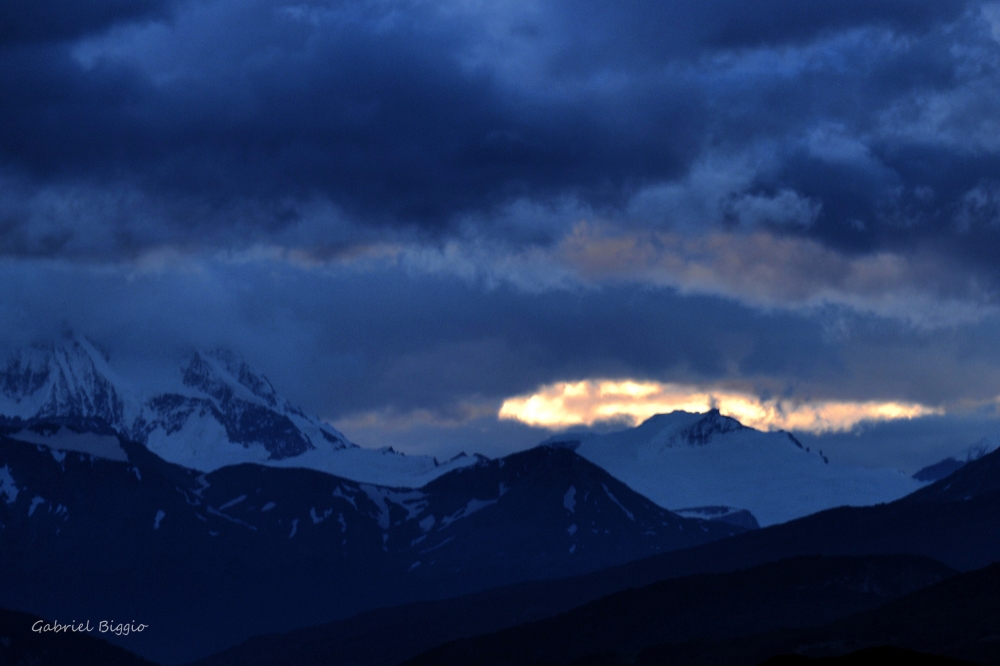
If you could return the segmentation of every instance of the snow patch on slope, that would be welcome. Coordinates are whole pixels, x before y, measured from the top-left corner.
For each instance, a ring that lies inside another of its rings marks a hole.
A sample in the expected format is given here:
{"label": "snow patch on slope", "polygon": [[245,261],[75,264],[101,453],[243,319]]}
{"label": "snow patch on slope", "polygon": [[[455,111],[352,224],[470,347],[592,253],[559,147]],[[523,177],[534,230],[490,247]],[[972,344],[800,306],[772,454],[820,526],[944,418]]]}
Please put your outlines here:
{"label": "snow patch on slope", "polygon": [[576,490],[574,486],[570,486],[563,498],[563,506],[571,514],[575,512],[576,500],[575,498]]}
{"label": "snow patch on slope", "polygon": [[355,447],[331,452],[316,449],[307,451],[297,456],[278,460],[259,460],[250,461],[277,467],[314,469],[359,482],[398,488],[419,488],[446,473],[475,463],[476,458],[468,456],[462,456],[440,464],[431,456],[410,456],[394,451],[369,449]]}
{"label": "snow patch on slope", "polygon": [[467,517],[483,509],[496,504],[498,500],[487,500],[471,499],[464,507],[452,515],[442,518],[441,525],[442,529],[459,520]]}
{"label": "snow patch on slope", "polygon": [[54,450],[79,452],[101,458],[123,462],[127,461],[127,457],[117,437],[86,432],[80,433],[75,432],[65,427],[60,427],[54,432],[39,432],[29,429],[24,429],[10,435],[11,439],[27,443],[44,446]]}
{"label": "snow patch on slope", "polygon": [[634,522],[635,520],[634,514],[625,507],[611,492],[603,482],[602,487],[606,494],[612,501],[615,504],[623,511],[630,520]]}

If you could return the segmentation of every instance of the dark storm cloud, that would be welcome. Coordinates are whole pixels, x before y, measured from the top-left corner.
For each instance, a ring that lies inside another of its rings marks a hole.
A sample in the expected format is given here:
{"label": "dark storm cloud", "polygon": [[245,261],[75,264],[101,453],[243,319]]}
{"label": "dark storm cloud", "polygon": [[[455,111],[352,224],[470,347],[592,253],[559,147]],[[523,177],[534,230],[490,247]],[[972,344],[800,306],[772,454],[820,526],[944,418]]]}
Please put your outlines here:
{"label": "dark storm cloud", "polygon": [[626,286],[596,290],[553,290],[532,294],[507,286],[491,287],[450,276],[415,276],[402,268],[377,271],[301,269],[266,260],[241,262],[207,261],[196,270],[108,271],[38,263],[3,266],[0,275],[6,288],[0,298],[0,338],[8,345],[23,344],[70,329],[90,336],[109,349],[116,361],[144,363],[194,347],[227,346],[243,354],[297,402],[330,419],[367,411],[410,412],[417,409],[460,421],[468,403],[497,408],[504,398],[532,392],[541,384],[604,377],[707,385],[722,382],[763,396],[816,400],[905,400],[937,405],[956,400],[991,400],[1000,375],[995,318],[954,330],[920,331],[890,320],[858,316],[834,307],[818,315],[757,311],[720,298],[682,296],[671,290]]}
{"label": "dark storm cloud", "polygon": [[470,398],[492,403],[555,380],[600,376],[713,381],[733,372],[751,377],[799,376],[804,381],[834,373],[843,362],[817,322],[789,314],[761,314],[716,298],[683,298],[670,291],[630,287],[602,290],[549,291],[532,295],[506,286],[490,289],[453,277],[415,277],[402,270],[328,272],[296,269],[267,261],[246,263],[208,262],[201,270],[135,273],[34,264],[3,266],[0,275],[8,288],[0,298],[0,338],[8,345],[20,345],[73,330],[98,340],[118,359],[131,356],[140,359],[176,354],[188,345],[203,348],[226,346],[242,352],[296,399],[329,418],[368,410],[391,409],[404,413],[420,408],[446,415]]}
{"label": "dark storm cloud", "polygon": [[722,46],[752,46],[764,43],[802,42],[825,32],[848,29],[869,25],[885,27],[901,32],[918,32],[926,30],[937,23],[953,21],[971,3],[966,0],[945,0],[935,3],[906,0],[843,0],[831,3],[820,0],[769,0],[751,3],[730,3],[723,0],[712,0],[696,4],[699,12],[707,18],[707,43]]}
{"label": "dark storm cloud", "polygon": [[[25,190],[0,207],[0,248],[7,254],[68,255],[79,250],[90,218],[125,218],[109,235],[105,252],[133,253],[146,247],[288,242],[276,235],[303,223],[307,202],[324,201],[344,215],[319,225],[318,235],[348,226],[408,226],[438,234],[455,229],[458,217],[475,215],[487,235],[495,212],[518,199],[549,205],[570,196],[612,216],[643,186],[677,180],[711,149],[737,154],[763,142],[772,146],[774,164],[747,185],[752,193],[771,194],[790,188],[823,205],[815,225],[798,231],[853,252],[928,237],[950,224],[966,195],[985,178],[982,157],[951,148],[944,151],[954,166],[947,184],[916,174],[903,154],[921,140],[878,137],[886,113],[899,105],[993,81],[992,64],[968,50],[996,55],[988,28],[971,3],[951,1],[741,2],[495,3],[474,12],[459,4],[333,2],[291,5],[226,1],[184,4],[167,23],[132,25],[109,35],[93,36],[115,23],[162,17],[171,7],[152,3],[77,3],[64,12],[19,2],[8,9],[10,33],[0,53],[0,159],[7,191]],[[867,163],[836,162],[803,147],[803,138],[826,121],[873,150]],[[897,230],[900,211],[921,224]],[[61,196],[75,201],[68,211],[50,203]],[[996,110],[984,100],[976,124]]]}
{"label": "dark storm cloud", "polygon": [[903,34],[924,32],[936,25],[953,21],[971,4],[968,0],[944,0],[940,2],[914,2],[910,0],[850,0],[835,2],[816,0],[760,0],[753,2],[734,2],[730,0],[708,0],[696,3],[629,0],[612,4],[593,0],[547,3],[555,8],[549,18],[563,29],[562,39],[579,46],[562,53],[561,64],[578,63],[587,68],[601,69],[609,64],[656,65],[677,57],[699,56],[720,49],[800,44],[831,33],[866,27],[884,28]]}
{"label": "dark storm cloud", "polygon": [[103,30],[120,23],[140,20],[161,19],[169,16],[177,0],[8,0],[0,10],[0,46],[13,43],[36,42],[54,42],[71,39]]}
{"label": "dark storm cloud", "polygon": [[[670,83],[657,90],[631,92],[612,104],[606,99],[541,100],[499,86],[488,71],[466,71],[455,62],[463,39],[431,24],[418,31],[383,30],[377,21],[353,20],[314,31],[280,14],[272,3],[257,3],[255,12],[236,12],[243,25],[219,28],[247,31],[255,49],[274,52],[267,58],[222,50],[206,76],[197,71],[157,87],[133,67],[102,59],[84,68],[63,48],[22,47],[4,50],[0,83],[10,93],[4,104],[0,148],[8,164],[35,178],[84,180],[111,187],[119,179],[212,207],[250,196],[266,201],[322,195],[371,221],[416,220],[434,226],[460,210],[483,210],[520,196],[545,196],[576,188],[610,196],[628,179],[676,174],[694,153],[696,94]],[[656,137],[632,123],[630,108],[641,108],[644,124],[683,127],[684,131]]]}
{"label": "dark storm cloud", "polygon": [[[539,430],[495,420],[502,401],[556,382],[603,378],[661,381],[739,391],[765,399],[910,401],[932,406],[993,405],[972,430],[992,432],[1000,370],[997,315],[952,328],[922,330],[891,320],[833,307],[817,312],[760,311],[723,298],[682,296],[673,290],[627,285],[597,289],[551,289],[533,293],[504,284],[490,287],[478,280],[416,273],[400,266],[304,267],[265,257],[222,260],[203,257],[128,269],[82,266],[56,260],[0,261],[0,346],[9,347],[55,339],[67,330],[86,335],[110,353],[114,366],[154,388],[177,377],[181,355],[191,348],[230,347],[266,373],[283,393],[310,412],[338,423],[361,444],[407,446],[409,450],[451,455],[464,448],[498,454],[542,440]],[[968,446],[966,424],[948,439],[929,426],[910,458],[920,465],[932,463],[939,452]],[[867,460],[892,461],[906,441],[880,433],[887,443],[883,457],[869,450]],[[834,443],[865,458],[857,444]]]}
{"label": "dark storm cloud", "polygon": [[1000,276],[994,250],[1000,243],[1000,7],[952,0],[708,0],[697,2],[562,0],[292,2],[239,0],[31,3],[14,0],[0,10],[0,344],[22,344],[70,329],[92,336],[124,364],[173,373],[172,359],[187,347],[234,347],[309,411],[332,419],[376,417],[368,433],[382,444],[435,438],[448,427],[455,442],[486,427],[500,440],[539,434],[526,426],[495,423],[500,402],[555,382],[607,377],[724,386],[761,396],[806,400],[898,400],[940,405],[992,403],[1000,386],[996,302]]}

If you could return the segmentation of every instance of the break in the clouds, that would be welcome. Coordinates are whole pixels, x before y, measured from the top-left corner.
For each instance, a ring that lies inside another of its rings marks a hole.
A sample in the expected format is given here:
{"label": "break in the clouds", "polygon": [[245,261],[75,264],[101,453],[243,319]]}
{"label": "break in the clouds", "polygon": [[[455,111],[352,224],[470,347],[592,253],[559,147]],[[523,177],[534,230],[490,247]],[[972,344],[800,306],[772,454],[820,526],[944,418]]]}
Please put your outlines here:
{"label": "break in the clouds", "polygon": [[506,400],[602,379],[717,391],[770,405],[902,405],[951,415],[992,404],[1000,390],[995,328],[1000,282],[996,253],[1000,233],[1000,4],[953,0],[794,0],[600,3],[558,0],[381,0],[282,2],[270,0],[49,0],[0,6],[0,243],[5,345],[77,329],[138,363],[187,345],[233,346],[262,366],[299,401],[329,419],[385,434],[460,428],[494,418]]}
{"label": "break in the clouds", "polygon": [[763,400],[756,396],[704,387],[649,382],[592,380],[573,383],[560,383],[545,387],[534,395],[514,397],[504,401],[499,413],[501,419],[517,420],[530,425],[558,429],[604,421],[618,421],[634,426],[657,414],[666,414],[677,410],[703,413],[713,409],[738,420],[744,425],[763,430],[790,430],[818,433],[850,431],[862,423],[917,418],[942,412],[922,405],[892,402],[828,402],[800,403],[775,398]]}
{"label": "break in the clouds", "polygon": [[592,378],[628,378],[645,387],[681,386],[701,401],[636,399],[629,408],[598,414],[599,399],[553,421],[522,419],[527,424],[556,427],[623,414],[641,418],[661,408],[709,408],[720,396],[740,398],[741,417],[758,426],[842,430],[875,417],[910,417],[931,413],[966,414],[995,408],[1000,382],[1000,342],[996,315],[952,327],[921,328],[906,322],[831,306],[821,313],[758,309],[716,296],[683,295],[672,289],[615,285],[528,290],[509,283],[490,283],[475,277],[424,271],[386,259],[314,265],[263,254],[254,256],[174,257],[126,269],[37,260],[2,263],[0,276],[6,288],[0,298],[0,334],[7,344],[30,344],[67,328],[87,334],[133,375],[176,372],[178,356],[191,348],[231,347],[265,372],[293,401],[336,424],[363,444],[411,443],[414,449],[442,453],[527,446],[543,438],[545,432],[511,428],[495,421],[505,406],[557,382],[577,383]]}

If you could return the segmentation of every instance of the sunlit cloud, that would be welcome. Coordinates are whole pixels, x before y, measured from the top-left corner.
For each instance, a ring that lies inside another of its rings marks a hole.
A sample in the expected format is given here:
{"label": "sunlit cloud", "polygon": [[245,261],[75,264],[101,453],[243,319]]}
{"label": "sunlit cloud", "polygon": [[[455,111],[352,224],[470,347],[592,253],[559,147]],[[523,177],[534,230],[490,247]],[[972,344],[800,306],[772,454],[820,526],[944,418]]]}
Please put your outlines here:
{"label": "sunlit cloud", "polygon": [[583,279],[596,282],[628,280],[675,288],[683,293],[715,295],[734,298],[749,305],[768,308],[808,308],[834,304],[927,327],[952,326],[958,322],[974,322],[995,311],[975,285],[955,277],[953,266],[924,255],[905,256],[886,251],[852,258],[808,239],[785,237],[763,232],[690,235],[667,232],[624,232],[596,224],[580,223],[562,240],[557,253],[561,263]]}
{"label": "sunlit cloud", "polygon": [[765,310],[815,311],[835,306],[907,323],[921,329],[931,330],[978,322],[1000,312],[979,283],[942,258],[918,252],[908,255],[886,251],[852,257],[807,238],[789,237],[762,230],[692,234],[672,231],[644,231],[613,223],[577,221],[551,245],[513,245],[494,240],[452,239],[434,246],[408,239],[355,246],[334,256],[316,257],[310,248],[285,253],[305,264],[311,256],[316,264],[363,271],[401,268],[414,275],[450,275],[491,288],[506,284],[527,293],[594,288],[610,285],[639,284],[674,290],[682,294],[720,297]]}
{"label": "sunlit cloud", "polygon": [[635,425],[656,414],[676,411],[705,412],[716,407],[723,414],[735,418],[745,425],[762,430],[796,430],[816,433],[846,431],[863,422],[908,419],[940,413],[944,410],[913,403],[868,401],[864,402],[819,401],[803,402],[784,399],[763,400],[753,395],[729,391],[717,391],[689,385],[652,382],[590,380],[572,383],[563,382],[542,387],[534,394],[506,399],[499,412],[499,418],[520,421],[530,425],[555,429],[604,421],[625,421]]}

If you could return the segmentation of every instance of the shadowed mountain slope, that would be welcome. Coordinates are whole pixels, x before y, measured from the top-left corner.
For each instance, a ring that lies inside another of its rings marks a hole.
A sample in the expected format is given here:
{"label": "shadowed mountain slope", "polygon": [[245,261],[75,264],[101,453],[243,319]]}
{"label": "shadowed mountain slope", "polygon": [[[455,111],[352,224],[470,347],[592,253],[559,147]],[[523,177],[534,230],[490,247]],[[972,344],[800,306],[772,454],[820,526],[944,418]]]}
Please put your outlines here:
{"label": "shadowed mountain slope", "polygon": [[163,461],[140,445],[117,439],[121,460],[2,438],[0,448],[0,605],[53,617],[129,617],[152,627],[126,645],[160,661],[185,661],[219,650],[259,633],[283,631],[350,616],[370,608],[459,595],[516,582],[587,571],[740,533],[742,528],[717,522],[683,518],[658,507],[569,450],[544,447],[460,468],[415,491],[359,483],[312,470],[241,464],[204,474]]}
{"label": "shadowed mountain slope", "polygon": [[[877,507],[833,509],[785,524],[745,533],[722,541],[660,555],[576,577],[527,583],[497,589],[427,609],[428,614],[440,612],[445,619],[460,616],[455,631],[434,629],[430,640],[447,640],[492,631],[549,617],[616,592],[691,574],[734,571],[790,557],[819,554],[859,556],[911,552],[937,558],[958,569],[972,569],[1000,559],[1000,495],[988,481],[1000,455],[993,453],[967,465],[959,476],[943,480],[908,498]],[[335,651],[332,647],[323,648],[324,632],[330,632],[331,646],[343,632],[361,632],[381,622],[400,631],[416,633],[422,626],[419,619],[412,624],[393,625],[394,610],[388,609],[364,618],[354,618],[354,625],[303,630],[293,639],[303,645],[303,656],[312,642],[328,655]],[[257,654],[269,654],[265,643],[256,643]],[[419,607],[406,610],[406,617],[419,616]]]}
{"label": "shadowed mountain slope", "polygon": [[[155,666],[154,664],[122,648],[110,644],[99,638],[108,635],[101,633],[98,620],[82,627],[93,631],[36,632],[31,629],[52,626],[51,622],[34,615],[0,608],[0,664],[7,666],[84,666],[92,665],[109,666]],[[69,625],[69,618],[60,618],[62,626]]]}
{"label": "shadowed mountain slope", "polygon": [[[1000,563],[947,579],[890,602],[878,608],[818,628],[777,631],[734,640],[663,645],[646,649],[634,658],[623,656],[617,659],[644,666],[657,664],[753,666],[774,655],[795,653],[819,657],[837,656],[880,645],[890,645],[926,653],[951,657],[989,666],[1000,664]],[[594,658],[591,663],[615,663],[610,656]]]}
{"label": "shadowed mountain slope", "polygon": [[767,660],[759,666],[881,666],[888,664],[903,666],[970,666],[973,662],[937,655],[922,653],[892,646],[880,646],[861,650],[844,655],[832,657],[807,657],[803,655],[780,655]]}
{"label": "shadowed mountain slope", "polygon": [[473,663],[482,666],[515,666],[531,664],[566,664],[591,654],[613,653],[630,654],[657,643],[698,639],[719,639],[752,634],[780,627],[803,627],[820,625],[869,609],[955,574],[954,570],[927,558],[897,555],[853,558],[812,556],[783,560],[739,572],[682,577],[614,594],[551,618],[485,636],[457,641],[439,647],[405,663],[409,666],[441,666]]}

